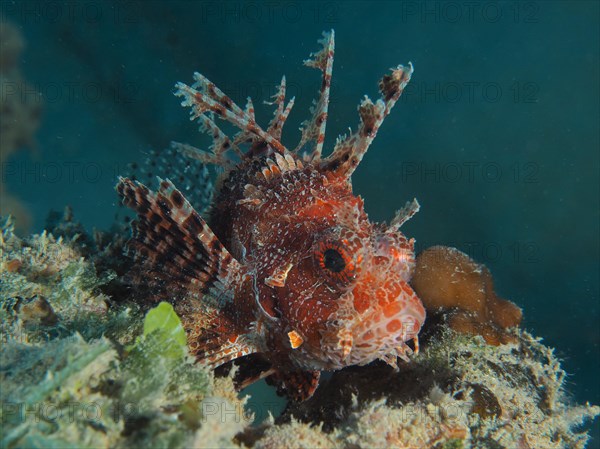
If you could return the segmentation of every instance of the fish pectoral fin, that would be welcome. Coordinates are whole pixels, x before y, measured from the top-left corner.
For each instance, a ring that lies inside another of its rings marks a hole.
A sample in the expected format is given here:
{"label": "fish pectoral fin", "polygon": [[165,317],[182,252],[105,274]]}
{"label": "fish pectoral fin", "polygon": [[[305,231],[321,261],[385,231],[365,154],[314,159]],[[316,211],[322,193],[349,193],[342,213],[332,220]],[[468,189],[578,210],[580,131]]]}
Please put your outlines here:
{"label": "fish pectoral fin", "polygon": [[182,317],[183,325],[187,332],[188,344],[191,353],[200,363],[213,369],[230,361],[259,352],[251,333],[240,333],[226,316],[218,314],[210,318],[210,322],[207,322],[206,316],[200,311],[198,314],[189,314]]}
{"label": "fish pectoral fin", "polygon": [[198,358],[198,362],[207,366],[213,369],[228,362],[257,352],[258,351],[256,347],[247,341],[245,334],[240,335],[233,335],[230,337],[233,341],[228,340],[220,346],[216,346],[211,349],[209,346],[202,351],[202,357]]}
{"label": "fish pectoral fin", "polygon": [[184,295],[190,292],[204,294],[210,291],[215,297],[225,301],[230,299],[236,283],[241,282],[243,267],[224,247],[206,223],[182,194],[169,180],[159,180],[160,186],[158,192],[151,191],[141,183],[127,178],[121,178],[116,188],[124,204],[137,212],[137,218],[132,224],[132,237],[128,243],[128,249],[137,263],[131,277],[132,283],[151,288],[156,296],[167,294],[172,297],[174,293]]}
{"label": "fish pectoral fin", "polygon": [[312,397],[319,384],[320,375],[320,371],[308,371],[298,370],[296,371],[278,371],[267,378],[267,383],[276,386],[278,395],[284,395],[296,401],[301,402],[306,400]]}

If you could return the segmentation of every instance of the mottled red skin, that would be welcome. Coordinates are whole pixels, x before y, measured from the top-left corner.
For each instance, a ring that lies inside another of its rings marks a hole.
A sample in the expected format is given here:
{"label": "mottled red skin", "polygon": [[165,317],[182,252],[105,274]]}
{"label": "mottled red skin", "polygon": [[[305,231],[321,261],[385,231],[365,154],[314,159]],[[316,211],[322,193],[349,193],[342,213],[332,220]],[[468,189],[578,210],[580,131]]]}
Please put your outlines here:
{"label": "mottled red skin", "polygon": [[[411,308],[402,324],[414,327],[396,344],[400,348],[405,340],[415,337],[424,321],[425,311],[408,284],[414,264],[413,245],[399,232],[385,233],[385,227],[371,224],[364,211],[362,199],[353,195],[350,183],[328,171],[322,172],[317,165],[309,163],[302,169],[276,174],[266,180],[260,169],[266,165],[263,158],[248,161],[229,174],[215,200],[209,222],[212,230],[235,258],[245,266],[249,276],[235,293],[235,307],[231,308],[232,325],[237,333],[246,333],[251,323],[262,318],[256,307],[255,293],[268,315],[275,317],[278,321],[265,320],[267,356],[277,367],[293,366],[304,369],[337,369],[345,363],[339,360],[337,348],[323,349],[323,335],[332,332],[332,319],[340,318],[339,329],[352,329],[359,325],[353,321],[363,319],[368,327],[367,308],[378,308],[398,313],[400,306],[394,302],[403,291],[410,296]],[[324,244],[326,248],[333,244],[342,246],[350,257],[362,255],[362,260],[352,261],[356,266],[349,278],[332,279],[318,263],[319,247]],[[282,287],[271,287],[265,282],[277,269],[293,264]],[[246,198],[245,189],[249,183],[260,191],[262,204],[238,203]],[[353,318],[340,315],[340,296],[352,294]],[[286,334],[293,329],[303,337],[303,345],[298,350],[291,347]],[[380,239],[386,242],[385,250],[375,254],[374,247]],[[365,363],[379,357],[374,353],[370,360],[361,357],[357,362]],[[391,333],[400,331],[390,324]]]}
{"label": "mottled red skin", "polygon": [[[296,186],[291,179],[285,185],[292,190],[284,195],[287,200],[279,202],[270,201],[257,208],[237,205],[237,201],[244,197],[243,190],[248,181],[257,182],[255,175],[258,170],[242,166],[227,181],[216,199],[210,221],[212,230],[239,261],[243,259],[241,247],[245,248],[247,266],[256,268],[257,286],[262,305],[273,316],[291,316],[295,308],[300,314],[295,327],[305,336],[305,344],[316,346],[319,341],[319,333],[335,309],[335,300],[327,298],[328,294],[326,286],[322,284],[302,306],[293,303],[293,298],[303,298],[310,287],[322,278],[312,257],[314,242],[323,231],[335,225],[332,215],[333,208],[346,202],[357,204],[362,202],[351,195],[349,189],[334,185],[329,189],[323,188],[323,178],[316,173],[311,174],[310,166],[290,177],[299,182]],[[290,261],[295,261],[296,267],[289,272],[284,288],[269,287],[265,281],[278,266],[283,266]],[[248,280],[239,296],[249,298],[251,315],[237,314],[241,330],[255,319],[255,303],[252,291],[252,280]],[[264,180],[258,184],[274,194],[283,189],[282,178],[278,177],[270,182]],[[290,345],[269,334],[270,342],[281,355],[292,352]],[[315,208],[312,195],[305,195],[311,188],[322,193],[323,204]],[[316,304],[322,298],[321,305]]]}

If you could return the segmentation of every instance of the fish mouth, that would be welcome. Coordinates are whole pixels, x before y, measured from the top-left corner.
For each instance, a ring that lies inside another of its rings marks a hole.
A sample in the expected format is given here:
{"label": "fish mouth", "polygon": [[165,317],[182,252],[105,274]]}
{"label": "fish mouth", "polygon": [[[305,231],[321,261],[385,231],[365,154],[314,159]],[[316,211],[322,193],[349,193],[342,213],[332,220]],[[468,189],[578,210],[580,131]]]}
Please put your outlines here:
{"label": "fish mouth", "polygon": [[397,313],[388,316],[384,313],[377,311],[356,325],[354,333],[353,349],[350,354],[353,364],[365,364],[377,359],[382,359],[391,364],[390,360],[400,357],[406,360],[406,354],[412,350],[405,343],[417,337],[425,319],[425,310],[419,303],[419,307],[404,308]]}
{"label": "fish mouth", "polygon": [[353,365],[365,365],[377,359],[382,359],[392,366],[396,367],[395,359],[399,357],[405,360],[412,351],[406,342],[416,338],[425,320],[426,312],[420,300],[415,296],[402,295],[383,307],[374,307],[362,315],[347,316],[343,319],[335,319],[331,326],[323,335],[323,351],[330,367],[337,369]]}

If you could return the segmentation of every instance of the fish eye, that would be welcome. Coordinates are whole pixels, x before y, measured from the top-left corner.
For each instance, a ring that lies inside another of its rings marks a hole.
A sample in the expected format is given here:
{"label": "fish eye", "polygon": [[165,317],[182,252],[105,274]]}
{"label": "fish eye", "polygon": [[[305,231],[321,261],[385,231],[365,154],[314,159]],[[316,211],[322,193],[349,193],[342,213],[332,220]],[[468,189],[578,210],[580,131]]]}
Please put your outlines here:
{"label": "fish eye", "polygon": [[324,241],[319,243],[315,251],[315,258],[320,268],[329,279],[336,282],[347,283],[353,279],[355,274],[355,265],[350,253],[343,243],[339,242]]}
{"label": "fish eye", "polygon": [[327,249],[323,255],[323,267],[335,273],[339,273],[343,271],[346,265],[346,264],[340,252],[335,249]]}

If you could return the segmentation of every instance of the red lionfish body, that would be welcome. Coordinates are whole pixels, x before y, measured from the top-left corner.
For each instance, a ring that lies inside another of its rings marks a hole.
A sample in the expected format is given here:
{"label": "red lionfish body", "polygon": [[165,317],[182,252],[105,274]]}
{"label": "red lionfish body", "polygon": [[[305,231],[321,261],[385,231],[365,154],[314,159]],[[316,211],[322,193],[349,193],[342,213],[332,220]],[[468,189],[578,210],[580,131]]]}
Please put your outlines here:
{"label": "red lionfish body", "polygon": [[[414,266],[414,243],[398,230],[418,209],[417,201],[407,204],[388,225],[369,222],[361,198],[353,195],[350,178],[412,74],[412,66],[399,66],[380,81],[381,99],[374,103],[366,97],[359,106],[360,124],[354,135],[339,137],[331,155],[322,156],[333,59],[334,33],[324,33],[323,48],[304,64],[322,70],[323,78],[319,100],[314,107],[312,119],[303,124],[301,141],[293,152],[280,143],[281,130],[293,104],[293,99],[285,105],[285,77],[275,98],[276,112],[266,131],[256,124],[250,98],[244,111],[207,79],[196,72],[193,87],[178,82],[176,95],[184,97],[182,105],[191,107],[191,114],[215,140],[210,154],[183,144],[174,144],[184,155],[225,168],[207,224],[169,180],[163,180],[156,194],[138,182],[122,178],[116,187],[124,202],[138,213],[129,246],[137,263],[134,280],[153,289],[159,299],[167,292],[187,329],[189,347],[199,361],[213,367],[250,354],[259,354],[271,364],[256,378],[270,376],[287,395],[301,401],[311,396],[318,384],[320,370],[334,370],[353,365],[364,365],[381,358],[396,368],[396,357],[406,358],[411,351],[405,342],[416,338],[425,318],[425,309],[409,285]],[[231,140],[216,126],[214,115],[239,127],[241,132]],[[312,144],[312,152],[299,156],[298,151]],[[238,148],[242,143],[251,145],[245,154]],[[231,151],[236,152],[239,162],[228,156]]]}

